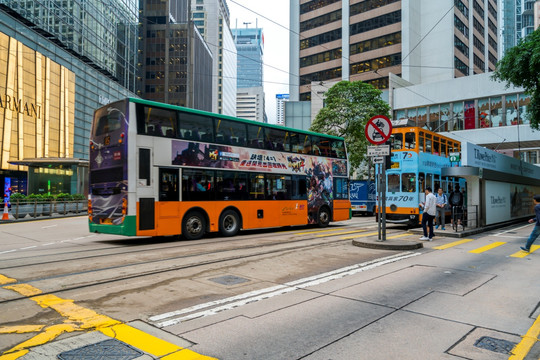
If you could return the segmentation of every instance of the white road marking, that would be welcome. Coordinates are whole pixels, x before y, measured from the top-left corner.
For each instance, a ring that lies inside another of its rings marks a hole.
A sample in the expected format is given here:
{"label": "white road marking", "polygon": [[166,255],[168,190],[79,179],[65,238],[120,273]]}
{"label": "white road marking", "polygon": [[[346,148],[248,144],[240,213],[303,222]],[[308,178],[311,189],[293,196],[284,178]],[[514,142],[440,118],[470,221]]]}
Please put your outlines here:
{"label": "white road marking", "polygon": [[532,224],[528,224],[517,228],[513,228],[496,234],[493,236],[499,237],[497,236],[502,236],[502,235],[507,233],[510,232],[524,228],[531,225]]}
{"label": "white road marking", "polygon": [[[422,254],[413,252],[406,252],[394,255],[339,269],[333,271],[294,281],[288,283],[250,292],[227,298],[194,306],[187,308],[150,317],[149,320],[154,322],[174,317],[175,318],[160,322],[155,325],[161,328],[174,325],[191,319],[213,315],[219,312],[232,309],[238,307],[254,302],[313,286],[375,268],[390,263],[398,261]],[[208,310],[196,312],[196,311],[209,308]],[[190,314],[180,317],[175,317],[184,314]]]}
{"label": "white road marking", "polygon": [[44,229],[47,228],[57,227],[59,225],[57,224],[53,225],[41,227]]}
{"label": "white road marking", "polygon": [[90,235],[84,237],[80,237],[72,239],[62,240],[60,241],[47,243],[33,246],[26,247],[15,249],[5,251],[1,251],[0,254],[2,254],[19,251],[35,248],[40,247],[47,246],[64,243],[71,241],[82,240],[97,236],[94,233]]}

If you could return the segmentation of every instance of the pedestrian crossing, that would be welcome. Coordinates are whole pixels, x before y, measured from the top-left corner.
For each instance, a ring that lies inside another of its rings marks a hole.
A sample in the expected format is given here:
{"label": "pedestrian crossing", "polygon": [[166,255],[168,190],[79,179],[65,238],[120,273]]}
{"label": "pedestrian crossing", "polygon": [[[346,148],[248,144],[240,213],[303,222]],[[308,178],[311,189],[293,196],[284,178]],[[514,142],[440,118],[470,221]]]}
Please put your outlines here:
{"label": "pedestrian crossing", "polygon": [[[524,244],[511,243],[499,241],[500,242],[494,242],[490,244],[478,247],[468,251],[469,253],[476,254],[481,254],[494,249],[498,248],[502,246],[509,245],[513,247],[518,247]],[[433,249],[438,250],[444,250],[460,245],[475,241],[474,239],[465,239],[433,247]],[[510,257],[519,258],[523,258],[531,254],[540,249],[540,245],[532,245],[530,252],[527,252],[520,250],[509,255]]]}

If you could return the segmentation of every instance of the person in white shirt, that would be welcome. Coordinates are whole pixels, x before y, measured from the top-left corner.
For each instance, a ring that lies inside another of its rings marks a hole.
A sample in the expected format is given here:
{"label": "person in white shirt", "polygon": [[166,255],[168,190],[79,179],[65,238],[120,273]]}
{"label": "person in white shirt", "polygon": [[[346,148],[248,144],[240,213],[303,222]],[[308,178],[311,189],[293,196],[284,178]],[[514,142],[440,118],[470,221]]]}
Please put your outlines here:
{"label": "person in white shirt", "polygon": [[[433,221],[436,215],[436,198],[432,191],[431,187],[426,187],[425,192],[426,197],[425,198],[425,203],[420,203],[420,206],[423,207],[422,221],[422,225],[423,231],[424,236],[419,239],[424,240],[432,241],[434,235],[433,228]],[[429,235],[428,232],[428,226],[429,228]]]}

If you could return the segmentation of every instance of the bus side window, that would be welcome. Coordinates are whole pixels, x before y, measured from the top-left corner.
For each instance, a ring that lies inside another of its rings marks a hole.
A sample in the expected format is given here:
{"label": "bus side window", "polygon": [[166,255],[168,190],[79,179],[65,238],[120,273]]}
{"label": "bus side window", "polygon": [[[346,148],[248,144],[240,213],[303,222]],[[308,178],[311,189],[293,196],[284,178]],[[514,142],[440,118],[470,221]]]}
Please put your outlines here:
{"label": "bus side window", "polygon": [[307,198],[307,180],[305,176],[292,176],[292,192],[291,199],[296,200],[306,200]]}
{"label": "bus side window", "polygon": [[416,147],[416,134],[413,132],[407,132],[405,135],[405,148],[408,149],[415,149]]}
{"label": "bus side window", "polygon": [[180,112],[180,121],[179,132],[180,138],[187,140],[194,141],[214,142],[213,131],[213,119],[209,117],[193,114],[185,112]]}
{"label": "bus side window", "polygon": [[312,143],[311,139],[309,135],[302,135],[304,134],[300,135],[301,143],[303,144],[304,154],[312,154]]}
{"label": "bus side window", "polygon": [[340,140],[334,140],[333,142],[332,140],[331,151],[331,156],[334,157],[342,159],[346,158],[345,157],[345,149],[344,142]]}
{"label": "bus side window", "polygon": [[248,137],[248,146],[253,148],[262,149],[265,147],[264,144],[264,130],[261,126],[251,125],[247,125]]}

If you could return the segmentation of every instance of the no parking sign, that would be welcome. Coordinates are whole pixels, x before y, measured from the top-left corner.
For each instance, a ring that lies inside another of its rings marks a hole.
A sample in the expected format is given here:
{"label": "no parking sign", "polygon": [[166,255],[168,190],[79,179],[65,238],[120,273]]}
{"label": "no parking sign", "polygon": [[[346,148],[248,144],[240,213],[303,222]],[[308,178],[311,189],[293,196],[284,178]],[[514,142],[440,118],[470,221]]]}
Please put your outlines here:
{"label": "no parking sign", "polygon": [[373,144],[378,145],[385,143],[389,139],[391,135],[392,129],[392,124],[389,118],[383,115],[376,115],[370,119],[367,123],[365,127],[365,133],[367,140]]}

